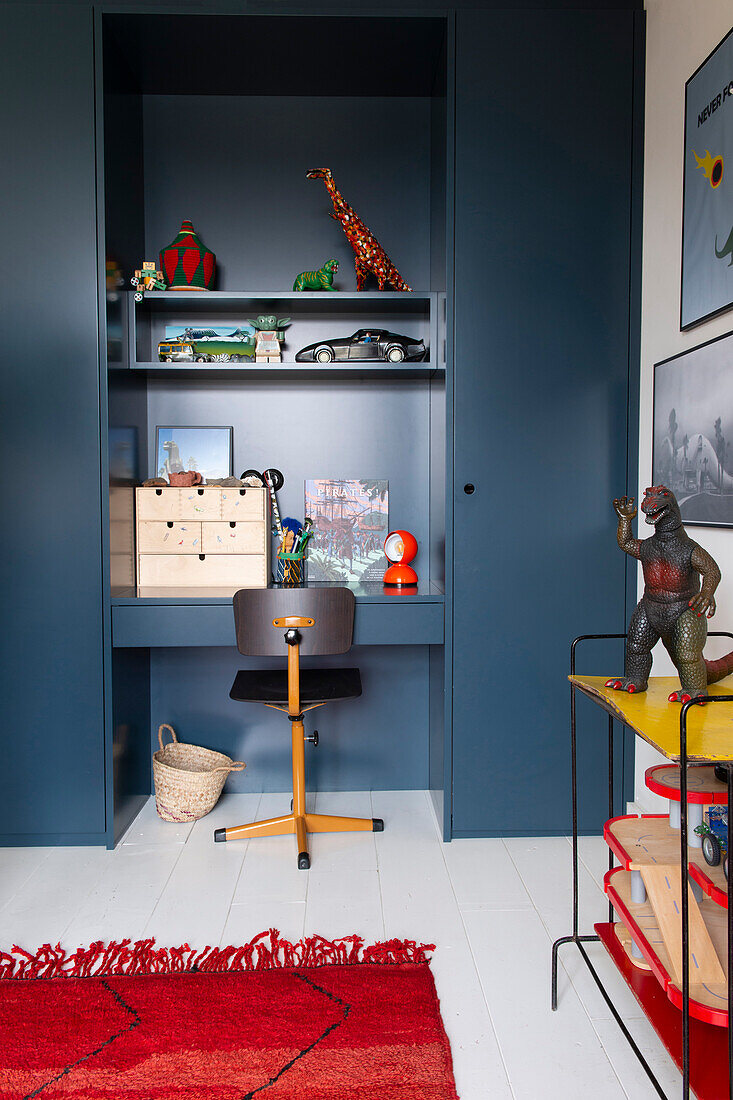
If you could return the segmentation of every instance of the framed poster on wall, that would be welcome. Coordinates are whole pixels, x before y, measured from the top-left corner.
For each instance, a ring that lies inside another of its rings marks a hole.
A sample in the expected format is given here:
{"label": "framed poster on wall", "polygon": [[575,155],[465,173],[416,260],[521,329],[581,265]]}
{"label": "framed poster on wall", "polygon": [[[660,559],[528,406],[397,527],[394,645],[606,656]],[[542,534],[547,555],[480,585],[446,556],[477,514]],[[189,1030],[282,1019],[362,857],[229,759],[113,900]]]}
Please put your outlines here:
{"label": "framed poster on wall", "polygon": [[685,91],[684,185],[683,202],[681,304],[680,328],[687,329],[733,305],[733,29],[686,82]]}
{"label": "framed poster on wall", "polygon": [[733,527],[733,332],[656,364],[654,368],[654,394],[652,484],[666,484],[677,496],[683,522],[687,525]]}

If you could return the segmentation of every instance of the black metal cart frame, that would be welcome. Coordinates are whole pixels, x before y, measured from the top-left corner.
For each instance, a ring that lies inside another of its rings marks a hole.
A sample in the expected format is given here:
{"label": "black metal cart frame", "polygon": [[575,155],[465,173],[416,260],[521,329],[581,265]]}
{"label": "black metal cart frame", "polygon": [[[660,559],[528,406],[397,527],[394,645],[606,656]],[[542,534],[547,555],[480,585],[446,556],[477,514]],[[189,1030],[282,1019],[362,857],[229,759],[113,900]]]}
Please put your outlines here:
{"label": "black metal cart frame", "polygon": [[[558,951],[562,945],[572,943],[576,945],[604,1000],[659,1096],[664,1100],[670,1100],[622,1019],[583,945],[588,942],[599,941],[597,934],[579,934],[578,873],[578,835],[576,685],[571,683],[570,709],[572,810],[572,934],[558,939],[553,943],[552,952],[551,1005],[554,1012],[557,1008]],[[683,1072],[682,1100],[690,1100],[689,929],[689,913],[688,890],[682,889],[682,1018]],[[680,707],[680,857],[683,884],[688,881],[687,807],[687,723],[689,710],[699,704],[691,700]],[[728,928],[728,1019],[729,1100],[733,1100],[733,1027],[729,1026],[733,1018],[733,862],[727,884],[728,896],[727,922]],[[608,816],[614,818],[614,715],[608,713]],[[713,762],[726,768],[728,775],[728,852],[733,856],[733,821],[732,804],[733,782],[733,760]],[[572,642],[570,656],[570,675],[575,675],[576,648],[580,642],[595,640],[626,640],[625,634],[591,634],[578,636]],[[707,704],[733,703],[733,694],[708,697]],[[733,639],[733,633],[725,631],[710,631],[707,637],[727,637]],[[609,848],[609,870],[614,866],[614,854]],[[609,901],[609,920],[613,922],[613,907]]]}

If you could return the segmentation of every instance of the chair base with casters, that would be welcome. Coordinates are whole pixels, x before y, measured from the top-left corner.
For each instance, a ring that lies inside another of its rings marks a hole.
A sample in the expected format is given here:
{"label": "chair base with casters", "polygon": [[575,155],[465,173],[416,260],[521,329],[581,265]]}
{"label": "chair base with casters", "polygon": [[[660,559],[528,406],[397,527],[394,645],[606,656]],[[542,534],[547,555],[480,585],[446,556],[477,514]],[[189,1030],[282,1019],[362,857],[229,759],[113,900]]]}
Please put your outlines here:
{"label": "chair base with casters", "polygon": [[[246,653],[281,652],[283,640],[287,648],[288,670],[243,670],[237,674],[229,696],[235,701],[259,703],[287,714],[291,725],[293,796],[290,813],[271,819],[215,830],[213,839],[217,842],[290,834],[296,836],[298,869],[310,868],[307,833],[358,831],[380,832],[385,827],[381,819],[349,817],[309,813],[306,809],[305,772],[305,740],[318,744],[318,733],[306,738],[303,713],[330,702],[358,698],[362,692],[359,670],[354,668],[300,669],[300,652],[323,653],[343,652],[350,647],[353,624],[353,594],[344,589],[307,590],[243,590],[235,595],[235,617],[239,650]],[[350,617],[347,645],[337,632],[329,632],[330,620],[338,616],[337,628],[342,626],[341,619]],[[263,627],[270,626],[265,638],[275,629],[281,631],[278,649],[273,649],[273,641],[263,641]],[[302,609],[304,605],[311,614],[277,614],[283,611]]]}

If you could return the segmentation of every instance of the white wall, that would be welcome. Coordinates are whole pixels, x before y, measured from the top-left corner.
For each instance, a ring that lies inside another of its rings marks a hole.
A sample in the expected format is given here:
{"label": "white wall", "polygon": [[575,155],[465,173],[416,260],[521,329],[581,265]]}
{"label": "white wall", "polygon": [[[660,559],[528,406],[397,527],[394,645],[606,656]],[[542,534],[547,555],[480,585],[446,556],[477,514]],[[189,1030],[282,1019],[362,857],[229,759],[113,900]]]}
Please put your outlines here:
{"label": "white wall", "polygon": [[[684,119],[684,83],[731,28],[733,9],[730,0],[646,0],[647,35],[641,357],[639,499],[651,481],[653,364],[733,329],[733,310],[683,333],[679,330]],[[717,613],[710,623],[710,629],[733,629],[733,530],[691,528],[691,534],[716,558],[724,576],[717,594]],[[636,759],[636,801],[642,808],[662,813],[667,804],[645,788],[644,770],[659,759],[657,752],[638,739]],[[675,670],[660,643],[654,654],[653,675],[671,675]],[[713,639],[706,646],[706,655],[717,656],[731,647]],[[640,536],[648,536],[642,520]]]}

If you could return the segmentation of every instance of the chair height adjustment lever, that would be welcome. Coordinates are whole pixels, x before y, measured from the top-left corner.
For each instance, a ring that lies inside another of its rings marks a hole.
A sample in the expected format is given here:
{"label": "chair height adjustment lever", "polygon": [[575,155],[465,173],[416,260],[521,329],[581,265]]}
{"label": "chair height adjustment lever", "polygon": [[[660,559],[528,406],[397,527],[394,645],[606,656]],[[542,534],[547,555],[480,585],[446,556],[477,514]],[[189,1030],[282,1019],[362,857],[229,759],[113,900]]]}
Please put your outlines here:
{"label": "chair height adjustment lever", "polygon": [[313,735],[306,735],[304,738],[305,741],[314,745],[314,747],[317,747],[319,743],[319,735],[317,730],[314,730]]}

